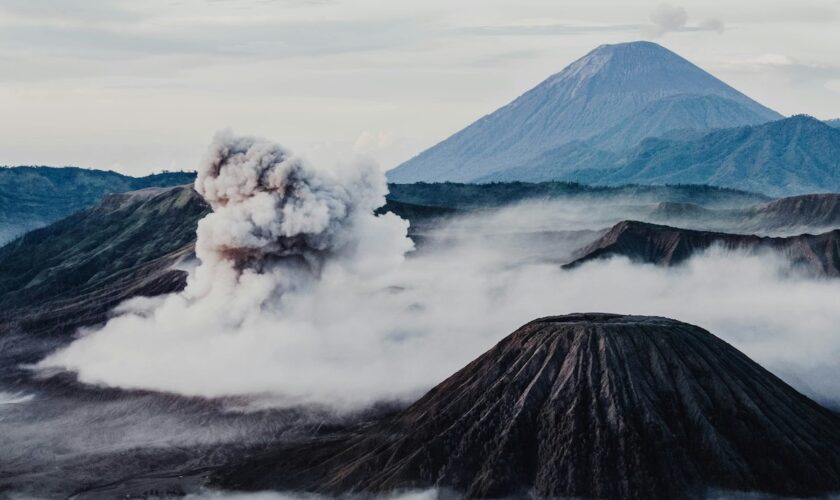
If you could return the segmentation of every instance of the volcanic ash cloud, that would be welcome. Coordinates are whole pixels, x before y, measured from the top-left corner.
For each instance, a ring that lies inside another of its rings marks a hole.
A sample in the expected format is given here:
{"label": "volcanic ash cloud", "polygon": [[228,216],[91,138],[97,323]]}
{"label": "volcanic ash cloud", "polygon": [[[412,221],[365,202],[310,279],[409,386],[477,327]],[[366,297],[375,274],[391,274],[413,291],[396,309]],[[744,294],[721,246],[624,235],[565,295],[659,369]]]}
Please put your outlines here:
{"label": "volcanic ash cloud", "polygon": [[[375,165],[355,164],[329,172],[311,166],[278,145],[271,142],[224,133],[217,135],[198,171],[195,188],[214,210],[198,223],[196,251],[200,264],[191,274],[184,292],[157,299],[139,298],[121,305],[113,320],[39,363],[41,367],[61,367],[76,371],[83,382],[134,388],[146,388],[209,396],[280,392],[290,397],[319,392],[305,384],[301,391],[284,390],[304,376],[295,358],[316,362],[320,344],[341,345],[330,341],[320,320],[342,316],[340,295],[376,293],[389,273],[398,268],[413,245],[407,234],[408,223],[393,214],[374,215],[374,209],[384,204],[387,185],[384,175]],[[325,384],[321,376],[314,383]]]}
{"label": "volcanic ash cloud", "polygon": [[384,176],[375,166],[361,164],[346,172],[331,174],[314,169],[277,144],[252,138],[219,134],[212,143],[206,158],[198,172],[194,188],[210,205],[213,212],[200,221],[197,234],[196,254],[202,263],[185,293],[195,298],[211,292],[218,275],[233,276],[239,285],[258,276],[266,276],[266,292],[276,295],[294,288],[310,278],[317,278],[330,259],[354,272],[375,273],[400,262],[411,244],[406,235],[407,223],[392,216],[375,217],[372,212],[384,203],[387,186]]}

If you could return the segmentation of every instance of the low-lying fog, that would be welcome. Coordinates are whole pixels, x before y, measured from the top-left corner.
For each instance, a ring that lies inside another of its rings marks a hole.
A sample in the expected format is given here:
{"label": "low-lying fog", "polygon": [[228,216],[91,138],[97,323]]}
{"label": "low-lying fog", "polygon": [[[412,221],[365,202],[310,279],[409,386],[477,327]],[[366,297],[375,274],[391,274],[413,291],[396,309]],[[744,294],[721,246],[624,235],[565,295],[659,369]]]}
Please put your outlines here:
{"label": "low-lying fog", "polygon": [[544,236],[521,234],[506,244],[482,245],[482,237],[409,259],[388,273],[363,280],[324,272],[324,279],[305,290],[283,296],[275,309],[253,310],[238,329],[225,328],[214,315],[182,315],[183,310],[168,311],[166,301],[143,301],[143,309],[159,307],[155,312],[112,321],[106,329],[91,333],[49,361],[76,369],[83,381],[207,396],[262,394],[279,404],[308,401],[350,408],[393,397],[412,398],[448,376],[526,322],[537,317],[585,311],[598,311],[665,316],[696,324],[722,337],[802,391],[825,400],[840,399],[840,370],[836,361],[840,350],[840,282],[803,278],[789,272],[787,262],[772,255],[752,256],[712,251],[674,269],[632,263],[623,258],[594,262],[566,272],[557,263],[519,262],[520,254],[509,250],[521,245],[533,254],[566,256],[580,241],[576,238],[545,241]]}
{"label": "low-lying fog", "polygon": [[[255,404],[285,406],[313,403],[354,410],[380,400],[413,399],[461,367],[522,324],[539,316],[594,311],[666,316],[702,326],[730,342],[804,392],[827,402],[840,398],[840,371],[835,360],[839,351],[840,282],[799,277],[772,255],[749,256],[713,250],[671,270],[617,258],[566,271],[557,265],[615,221],[638,212],[626,199],[522,204],[505,209],[455,219],[423,235],[429,243],[423,250],[412,254],[405,223],[392,214],[374,218],[369,211],[383,202],[384,180],[367,167],[352,168],[336,177],[304,165],[279,147],[245,138],[218,136],[196,185],[215,210],[199,226],[197,249],[201,261],[184,293],[153,299],[138,299],[123,305],[119,316],[42,362],[40,367],[63,367],[77,372],[81,382],[211,397],[247,394],[259,398]],[[281,201],[271,183],[296,187]]]}

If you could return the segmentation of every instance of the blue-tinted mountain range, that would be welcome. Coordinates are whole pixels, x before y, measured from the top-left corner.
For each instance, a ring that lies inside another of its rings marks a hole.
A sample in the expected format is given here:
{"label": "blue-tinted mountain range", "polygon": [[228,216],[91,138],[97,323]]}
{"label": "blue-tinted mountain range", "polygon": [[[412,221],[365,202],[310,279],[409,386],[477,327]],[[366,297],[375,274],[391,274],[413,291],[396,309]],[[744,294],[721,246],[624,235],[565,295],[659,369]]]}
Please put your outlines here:
{"label": "blue-tinted mountain range", "polygon": [[648,42],[633,42],[599,47],[500,109],[488,115],[389,172],[391,182],[444,181],[472,182],[481,179],[493,179],[493,174],[515,168],[527,171],[532,161],[548,152],[572,144],[586,142],[585,155],[608,155],[632,147],[644,139],[683,129],[702,130],[758,124],[780,119],[781,115],[756,102],[685,59],[659,45]]}

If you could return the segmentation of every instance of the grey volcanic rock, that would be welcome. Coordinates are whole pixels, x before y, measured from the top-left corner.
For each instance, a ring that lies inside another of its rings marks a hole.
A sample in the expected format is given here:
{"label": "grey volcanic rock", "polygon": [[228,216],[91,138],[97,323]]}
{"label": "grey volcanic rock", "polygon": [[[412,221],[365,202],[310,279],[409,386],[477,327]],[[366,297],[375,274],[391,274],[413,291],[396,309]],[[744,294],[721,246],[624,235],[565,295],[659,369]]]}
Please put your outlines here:
{"label": "grey volcanic rock", "polygon": [[[756,124],[781,118],[779,114],[759,104],[671,51],[650,41],[600,46],[500,109],[482,118],[445,140],[387,173],[391,182],[445,181],[468,182],[489,178],[494,172],[526,165],[528,160],[568,143],[594,139],[607,150],[635,145],[642,138],[660,135],[675,128],[731,127]],[[505,180],[551,180],[523,177],[506,177]]]}
{"label": "grey volcanic rock", "polygon": [[243,491],[276,488],[332,493],[378,492],[434,486],[452,489],[471,498],[519,496],[651,499],[701,497],[708,489],[754,491],[803,496],[840,490],[840,417],[802,395],[719,338],[700,328],[665,318],[594,314],[542,318],[527,324],[432,390],[405,411],[381,423],[268,452],[217,476],[216,484]]}
{"label": "grey volcanic rock", "polygon": [[814,235],[808,234],[786,237],[766,237],[684,229],[636,221],[622,221],[614,226],[602,237],[579,251],[575,260],[563,267],[571,268],[592,260],[624,255],[635,261],[667,266],[680,264],[695,254],[716,245],[726,249],[752,253],[763,251],[777,251],[791,262],[793,266],[817,276],[840,277],[840,230]]}

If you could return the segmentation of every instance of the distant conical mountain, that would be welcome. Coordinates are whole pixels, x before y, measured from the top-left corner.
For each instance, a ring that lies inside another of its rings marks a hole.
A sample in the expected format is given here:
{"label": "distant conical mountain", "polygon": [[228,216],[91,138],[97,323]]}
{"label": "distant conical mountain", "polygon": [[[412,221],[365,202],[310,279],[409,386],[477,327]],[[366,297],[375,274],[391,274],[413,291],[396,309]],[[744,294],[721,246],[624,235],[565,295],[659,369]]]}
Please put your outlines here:
{"label": "distant conical mountain", "polygon": [[389,172],[389,179],[394,182],[437,181],[472,181],[496,171],[522,164],[531,158],[570,142],[597,139],[604,149],[627,148],[645,137],[656,136],[673,129],[728,127],[760,123],[781,118],[779,114],[757,103],[671,51],[651,42],[633,42],[599,47],[497,111],[480,119],[454,135]]}
{"label": "distant conical mountain", "polygon": [[706,493],[723,490],[763,492],[787,496],[812,496],[840,490],[840,417],[804,396],[728,344],[701,328],[665,318],[596,314],[579,314],[544,318],[530,322],[432,390],[405,411],[384,422],[271,451],[220,473],[216,480],[224,487],[240,490],[282,489],[331,493],[380,493],[412,488],[435,487],[452,490],[468,498],[567,498],[644,499],[706,498]]}

